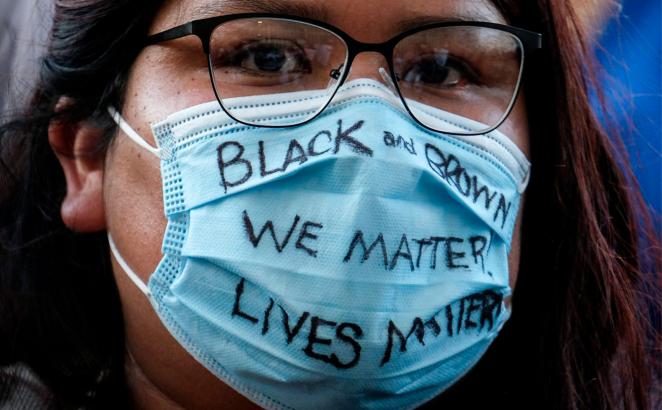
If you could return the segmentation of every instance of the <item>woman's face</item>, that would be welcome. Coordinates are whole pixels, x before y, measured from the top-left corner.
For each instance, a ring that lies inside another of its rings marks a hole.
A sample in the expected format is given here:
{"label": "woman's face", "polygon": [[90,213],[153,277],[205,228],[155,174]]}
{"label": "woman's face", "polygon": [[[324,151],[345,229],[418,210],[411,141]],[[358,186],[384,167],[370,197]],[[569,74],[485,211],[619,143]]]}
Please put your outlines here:
{"label": "woman's face", "polygon": [[[288,14],[315,13],[311,17],[332,24],[358,40],[372,43],[385,41],[395,35],[404,24],[422,23],[443,19],[461,19],[507,23],[491,3],[483,0],[362,0],[335,0],[331,2],[318,0],[296,0],[263,2],[239,0],[216,1],[206,0],[167,1],[154,19],[150,32],[156,33],[192,20],[216,15],[243,12],[277,11]],[[182,349],[163,326],[146,298],[129,280],[115,261],[114,270],[122,301],[126,330],[129,381],[136,400],[147,407],[165,408],[168,402],[190,408],[215,408],[220,402],[230,409],[249,404],[244,399],[207,371]],[[162,257],[161,248],[166,222],[164,215],[159,160],[145,152],[120,132],[107,155],[103,180],[103,199],[106,225],[126,261],[146,284]],[[149,124],[162,120],[173,112],[215,99],[207,72],[207,63],[198,38],[190,36],[144,49],[135,62],[129,78],[123,115],[129,124],[151,144],[155,145]],[[500,130],[511,138],[527,154],[529,139],[523,101],[521,97],[513,111]],[[367,77],[383,82],[377,69],[388,66],[380,54],[363,53],[353,63],[349,79]],[[516,226],[509,261],[511,288],[517,277],[520,247],[518,222]]]}

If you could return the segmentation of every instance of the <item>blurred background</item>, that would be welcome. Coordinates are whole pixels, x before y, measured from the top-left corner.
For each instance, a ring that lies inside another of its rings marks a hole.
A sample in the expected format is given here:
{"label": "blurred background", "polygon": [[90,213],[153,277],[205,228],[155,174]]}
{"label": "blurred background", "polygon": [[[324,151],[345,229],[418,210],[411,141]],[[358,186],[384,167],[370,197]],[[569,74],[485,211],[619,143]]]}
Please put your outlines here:
{"label": "blurred background", "polygon": [[[658,216],[662,211],[662,22],[662,0],[576,0],[578,9],[586,27],[594,34],[598,55],[608,72],[601,79],[609,101],[616,109],[609,117],[617,122],[625,139],[635,173],[641,185],[646,200]],[[25,102],[38,71],[38,57],[46,43],[54,0],[0,0],[0,110],[8,114]],[[656,220],[658,232],[662,232],[662,220]]]}
{"label": "blurred background", "polygon": [[[662,210],[662,39],[662,0],[624,0],[617,15],[606,23],[600,35],[598,54],[608,73],[605,84],[610,84],[614,80],[613,86],[604,88],[615,109],[616,120],[620,126],[630,153],[632,164],[643,190],[645,198],[658,215]],[[662,223],[658,218],[657,222],[658,232],[662,232]]]}
{"label": "blurred background", "polygon": [[47,41],[54,0],[0,0],[0,111],[13,111],[29,96],[29,91],[37,75],[38,69],[38,57],[42,51]]}

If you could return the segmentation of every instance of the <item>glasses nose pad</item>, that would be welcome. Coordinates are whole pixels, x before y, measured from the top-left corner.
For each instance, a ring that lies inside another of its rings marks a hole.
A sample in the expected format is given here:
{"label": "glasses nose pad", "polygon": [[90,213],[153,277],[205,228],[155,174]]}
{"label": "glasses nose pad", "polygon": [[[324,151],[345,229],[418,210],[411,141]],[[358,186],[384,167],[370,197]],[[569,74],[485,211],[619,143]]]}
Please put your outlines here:
{"label": "glasses nose pad", "polygon": [[368,79],[379,82],[388,88],[394,96],[398,97],[398,93],[396,85],[394,83],[395,79],[392,79],[388,67],[387,62],[384,56],[375,52],[367,52],[357,55],[351,66],[351,70],[347,75],[347,81],[352,81],[360,79]]}
{"label": "glasses nose pad", "polygon": [[337,83],[339,82],[342,77],[342,75],[345,64],[344,63],[339,66],[339,67],[331,69],[329,73],[330,80],[329,81],[327,85],[327,91],[331,90],[335,88]]}
{"label": "glasses nose pad", "polygon": [[334,80],[339,80],[342,74],[342,70],[344,66],[344,63],[339,66],[340,67],[335,68],[330,71],[329,76]]}

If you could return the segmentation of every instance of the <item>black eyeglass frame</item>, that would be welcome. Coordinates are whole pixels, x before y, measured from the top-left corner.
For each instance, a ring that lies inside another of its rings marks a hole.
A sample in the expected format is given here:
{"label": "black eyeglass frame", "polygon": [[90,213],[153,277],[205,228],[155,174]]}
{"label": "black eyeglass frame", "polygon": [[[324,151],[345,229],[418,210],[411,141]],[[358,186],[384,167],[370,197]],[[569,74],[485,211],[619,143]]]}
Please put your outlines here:
{"label": "black eyeglass frame", "polygon": [[[491,22],[471,21],[449,21],[422,25],[403,32],[382,43],[365,43],[356,40],[348,34],[334,26],[317,20],[297,16],[269,13],[239,13],[194,20],[176,27],[148,36],[143,47],[154,45],[195,34],[200,39],[204,52],[207,56],[209,73],[213,91],[221,107],[227,115],[236,121],[246,125],[270,128],[288,128],[303,125],[313,120],[327,108],[346,79],[350,71],[351,65],[357,55],[363,52],[376,52],[382,54],[387,62],[392,85],[395,87],[402,102],[409,114],[418,124],[431,131],[454,135],[481,135],[489,133],[501,126],[511,112],[517,99],[524,70],[525,56],[530,53],[542,47],[542,35],[525,29]],[[330,32],[344,41],[347,48],[346,60],[342,75],[325,105],[311,117],[299,123],[287,125],[255,124],[243,121],[232,115],[223,104],[222,100],[216,87],[210,50],[211,37],[215,29],[221,25],[231,21],[250,18],[254,19],[259,18],[283,20],[297,22],[315,26]],[[398,43],[405,38],[419,32],[437,28],[450,27],[465,26],[491,28],[509,33],[517,38],[522,47],[521,65],[515,91],[507,109],[497,124],[488,129],[473,133],[465,133],[440,131],[428,126],[421,121],[412,113],[400,89],[394,67],[393,60],[393,50]]]}

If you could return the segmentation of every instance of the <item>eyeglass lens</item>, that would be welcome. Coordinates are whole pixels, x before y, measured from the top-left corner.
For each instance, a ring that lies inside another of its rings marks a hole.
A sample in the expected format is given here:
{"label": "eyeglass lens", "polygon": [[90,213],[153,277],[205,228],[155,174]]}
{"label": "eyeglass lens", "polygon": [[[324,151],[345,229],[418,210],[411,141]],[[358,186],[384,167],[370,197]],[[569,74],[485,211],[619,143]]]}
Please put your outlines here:
{"label": "eyeglass lens", "polygon": [[422,31],[406,37],[395,46],[393,54],[393,64],[398,86],[412,115],[425,125],[434,128],[439,128],[439,123],[428,112],[427,105],[477,122],[473,131],[487,130],[500,123],[509,110],[517,89],[522,65],[522,45],[517,37],[507,32],[496,29],[476,26],[449,26]]}
{"label": "eyeglass lens", "polygon": [[332,32],[316,26],[296,21],[271,18],[249,18],[227,22],[213,30],[210,43],[210,59],[216,91],[225,109],[236,119],[250,123],[250,119],[241,118],[240,104],[234,104],[228,99],[256,95],[312,91],[319,106],[317,110],[309,113],[305,116],[287,119],[279,118],[272,123],[262,121],[261,125],[292,125],[304,122],[319,112],[332,97],[342,76],[342,71],[346,65],[348,50],[344,41]]}
{"label": "eyeglass lens", "polygon": [[[516,92],[522,66],[522,45],[517,37],[507,32],[491,28],[468,26],[450,26],[421,31],[406,37],[394,46],[392,62],[398,87],[409,110],[418,121],[439,131],[446,131],[434,117],[431,107],[477,121],[476,127],[488,129],[499,123],[508,111]],[[261,125],[294,125],[304,122],[318,114],[333,96],[348,65],[348,46],[342,38],[328,30],[308,23],[278,18],[245,18],[224,23],[213,31],[210,42],[210,65],[216,93],[225,110],[236,119],[251,124],[250,118],[242,118],[241,100],[236,97],[309,91],[308,99],[317,103],[317,108],[300,116],[274,119],[272,123],[262,121]]]}

